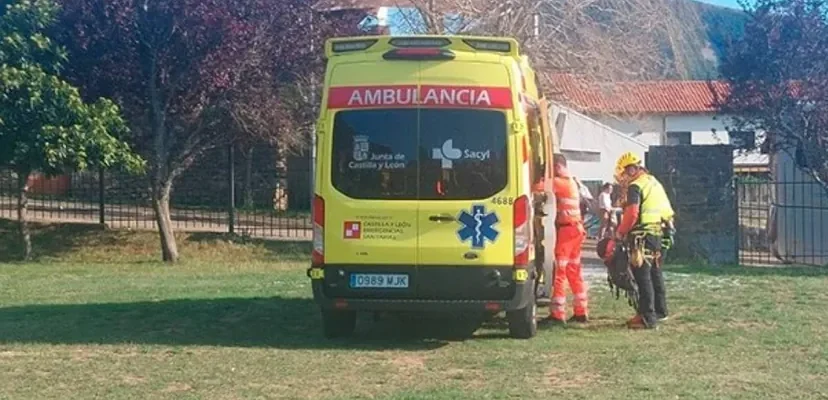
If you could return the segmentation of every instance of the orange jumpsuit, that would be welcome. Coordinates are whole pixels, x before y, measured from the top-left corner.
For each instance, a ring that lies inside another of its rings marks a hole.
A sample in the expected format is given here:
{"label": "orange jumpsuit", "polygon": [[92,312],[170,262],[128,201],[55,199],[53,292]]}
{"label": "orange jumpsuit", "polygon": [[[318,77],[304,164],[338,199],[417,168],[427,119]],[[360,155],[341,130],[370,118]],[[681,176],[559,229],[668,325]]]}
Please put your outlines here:
{"label": "orange jumpsuit", "polygon": [[586,234],[581,213],[578,188],[574,179],[566,172],[555,177],[553,183],[553,188],[556,199],[557,209],[556,222],[557,234],[555,252],[555,261],[554,283],[550,318],[564,321],[566,313],[566,294],[564,285],[568,281],[574,297],[574,315],[586,317],[588,313],[588,306],[587,289],[582,276],[581,251]]}

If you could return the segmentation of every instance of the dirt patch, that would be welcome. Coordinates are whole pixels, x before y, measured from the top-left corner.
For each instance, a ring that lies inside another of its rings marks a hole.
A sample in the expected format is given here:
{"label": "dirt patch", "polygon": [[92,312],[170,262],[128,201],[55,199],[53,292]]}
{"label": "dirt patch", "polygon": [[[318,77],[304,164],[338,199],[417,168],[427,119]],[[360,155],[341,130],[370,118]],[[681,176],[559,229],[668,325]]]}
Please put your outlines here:
{"label": "dirt patch", "polygon": [[77,349],[71,352],[71,360],[75,362],[83,361],[87,361],[93,358],[100,356],[100,355],[97,351],[93,351],[85,349]]}
{"label": "dirt patch", "polygon": [[674,321],[672,316],[670,321],[664,324],[664,329],[668,328],[671,332],[690,333],[713,333],[721,330],[721,326],[713,324],[697,322],[684,322]]}
{"label": "dirt patch", "polygon": [[579,371],[566,371],[559,368],[551,367],[546,372],[536,384],[537,390],[544,392],[548,392],[561,389],[576,389],[592,385],[599,381],[601,377],[597,374]]}
{"label": "dirt patch", "polygon": [[186,392],[192,390],[192,386],[188,384],[182,383],[174,383],[167,386],[167,387],[162,390],[162,392],[167,393],[173,393]]}
{"label": "dirt patch", "polygon": [[460,383],[463,387],[471,387],[478,388],[484,385],[484,376],[482,372],[474,369],[454,368],[449,368],[442,372],[443,379],[450,379],[456,383]]}
{"label": "dirt patch", "polygon": [[773,329],[777,327],[777,324],[773,321],[767,321],[745,320],[730,320],[724,322],[725,326],[730,328],[751,330],[762,329]]}
{"label": "dirt patch", "polygon": [[127,375],[122,377],[122,383],[128,386],[135,386],[146,382],[146,379],[142,377],[138,376],[131,375]]}
{"label": "dirt patch", "polygon": [[408,355],[398,355],[391,359],[391,364],[398,368],[402,372],[410,372],[423,370],[425,367],[425,358],[420,356]]}

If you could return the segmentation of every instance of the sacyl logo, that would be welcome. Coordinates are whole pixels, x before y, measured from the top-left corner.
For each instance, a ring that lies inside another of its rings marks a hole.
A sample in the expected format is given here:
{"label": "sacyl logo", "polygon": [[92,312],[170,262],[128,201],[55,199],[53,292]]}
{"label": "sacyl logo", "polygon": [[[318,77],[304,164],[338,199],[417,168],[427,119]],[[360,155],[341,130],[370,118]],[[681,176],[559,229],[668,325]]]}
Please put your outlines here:
{"label": "sacyl logo", "polygon": [[452,169],[454,161],[462,159],[474,159],[482,161],[488,160],[491,156],[491,150],[479,151],[475,151],[468,149],[462,150],[453,146],[453,139],[447,139],[440,148],[433,148],[433,159],[437,160],[441,160],[442,169]]}

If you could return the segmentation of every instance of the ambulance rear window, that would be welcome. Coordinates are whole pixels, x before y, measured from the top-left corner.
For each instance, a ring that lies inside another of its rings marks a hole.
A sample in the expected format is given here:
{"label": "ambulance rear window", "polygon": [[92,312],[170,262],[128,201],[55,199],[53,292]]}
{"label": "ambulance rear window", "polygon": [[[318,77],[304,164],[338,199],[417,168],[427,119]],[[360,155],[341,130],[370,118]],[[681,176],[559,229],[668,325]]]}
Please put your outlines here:
{"label": "ambulance rear window", "polygon": [[348,197],[359,199],[417,199],[417,110],[408,110],[350,110],[338,112],[334,118],[331,174],[333,186]]}
{"label": "ambulance rear window", "polygon": [[507,181],[507,129],[505,115],[501,111],[465,109],[422,109],[420,115],[420,137],[419,142],[421,158],[420,167],[420,199],[429,200],[447,199],[452,200],[462,200],[483,199],[493,196],[505,188]]}
{"label": "ambulance rear window", "polygon": [[501,111],[464,109],[386,109],[382,110],[348,110],[338,112],[334,118],[331,174],[333,187],[347,196],[356,199],[420,200],[468,200],[489,198],[504,189],[507,182],[507,130],[505,116]]}

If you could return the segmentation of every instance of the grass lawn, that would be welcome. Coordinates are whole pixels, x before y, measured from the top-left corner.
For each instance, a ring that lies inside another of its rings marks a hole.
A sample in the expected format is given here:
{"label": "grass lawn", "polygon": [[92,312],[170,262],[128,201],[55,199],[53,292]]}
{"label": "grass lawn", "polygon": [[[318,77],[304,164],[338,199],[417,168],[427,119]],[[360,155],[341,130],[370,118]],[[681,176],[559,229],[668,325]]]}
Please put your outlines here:
{"label": "grass lawn", "polygon": [[632,311],[623,299],[615,301],[601,280],[593,281],[591,292],[593,323],[587,328],[546,329],[530,341],[508,340],[502,320],[489,321],[466,340],[447,339],[448,333],[462,328],[462,323],[441,321],[423,323],[396,319],[360,320],[356,338],[331,342],[322,338],[318,312],[310,298],[309,280],[304,276],[306,244],[229,241],[214,235],[181,235],[179,241],[185,261],[172,267],[156,263],[157,239],[151,233],[93,231],[86,227],[38,227],[35,246],[40,258],[31,264],[12,263],[6,255],[13,249],[10,225],[0,223],[0,399],[266,399],[525,399],[574,398],[617,399],[828,398],[828,270],[805,268],[768,269],[668,266],[668,299],[674,316],[657,331],[631,332],[621,327]]}

